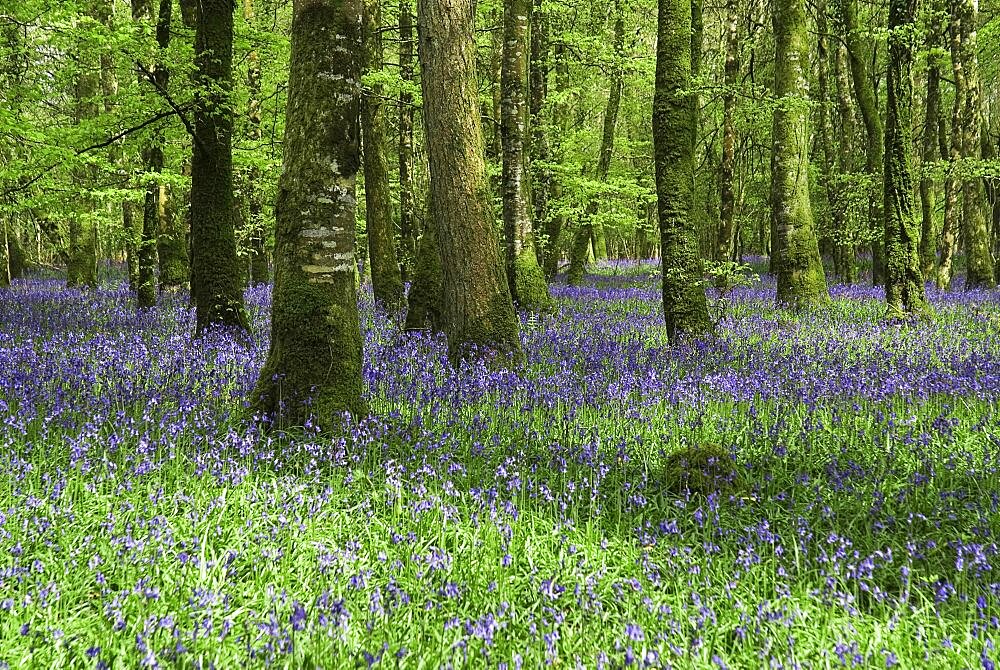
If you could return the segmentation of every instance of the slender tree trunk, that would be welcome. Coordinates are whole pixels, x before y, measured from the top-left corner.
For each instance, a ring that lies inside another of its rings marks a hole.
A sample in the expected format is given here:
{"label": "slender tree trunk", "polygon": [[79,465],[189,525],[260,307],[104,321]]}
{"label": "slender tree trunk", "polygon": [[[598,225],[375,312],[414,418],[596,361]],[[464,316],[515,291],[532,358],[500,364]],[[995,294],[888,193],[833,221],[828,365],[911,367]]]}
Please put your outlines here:
{"label": "slender tree trunk", "polygon": [[[617,17],[614,30],[615,52],[617,57],[612,76],[602,127],[602,138],[595,176],[595,180],[602,183],[606,181],[613,154],[615,132],[624,83],[624,22],[620,0],[616,4]],[[595,198],[586,206],[582,224],[575,232],[568,273],[568,282],[572,285],[578,285],[582,280],[588,262],[590,245],[593,244],[595,259],[607,258],[606,245],[602,249],[603,230],[595,230],[594,219],[599,210],[600,201]]]}
{"label": "slender tree trunk", "polygon": [[808,74],[808,36],[804,0],[775,0],[772,5],[772,21],[775,43],[774,94],[777,100],[773,115],[772,138],[772,178],[771,193],[777,284],[777,303],[798,307],[808,306],[826,300],[827,288],[814,229],[809,189]]}
{"label": "slender tree trunk", "polygon": [[839,44],[834,54],[834,66],[837,85],[837,103],[839,126],[839,139],[837,153],[837,163],[838,183],[835,190],[834,227],[837,234],[837,252],[840,258],[841,280],[848,285],[857,282],[856,243],[851,229],[845,201],[848,187],[847,179],[854,169],[853,158],[854,134],[855,130],[853,109],[850,100],[850,85],[847,67],[847,48]]}
{"label": "slender tree trunk", "polygon": [[658,7],[658,30],[653,117],[654,159],[662,259],[662,295],[667,333],[672,342],[684,334],[698,334],[710,330],[704,286],[697,225],[692,217],[694,202],[694,162],[696,131],[695,97],[691,92],[692,85],[691,32],[692,8],[690,0],[660,0]]}
{"label": "slender tree trunk", "polygon": [[[80,196],[80,205],[72,215],[69,224],[69,262],[67,266],[67,286],[77,286],[93,288],[97,286],[96,226],[94,220],[96,216],[96,205],[89,192],[96,180],[95,168],[91,167],[79,167],[74,172],[74,180]],[[97,101],[99,82],[99,63],[89,63],[81,52],[79,70],[75,84],[75,121],[78,126],[98,117],[99,112]]]}
{"label": "slender tree trunk", "polygon": [[235,203],[233,185],[232,146],[233,111],[226,94],[232,86],[233,0],[201,0],[198,7],[198,19],[195,43],[195,59],[198,72],[199,90],[194,117],[195,138],[192,165],[191,207],[192,243],[192,294],[196,307],[196,327],[198,335],[215,324],[247,331],[248,323],[243,300],[242,274],[237,253],[234,226]]}
{"label": "slender tree trunk", "polygon": [[[554,126],[557,128],[553,145],[553,159],[558,161],[564,157],[563,140],[569,128],[569,106],[565,98],[569,88],[569,73],[565,45],[560,42],[555,46],[554,55],[555,82],[560,97],[553,108]],[[557,274],[560,255],[560,240],[566,221],[566,215],[559,213],[552,213],[547,219],[545,228],[547,241],[544,260],[544,270],[547,277],[553,277]],[[554,174],[550,180],[549,202],[558,201],[562,197],[563,187],[561,179]]]}
{"label": "slender tree trunk", "polygon": [[361,34],[362,0],[295,0],[283,165],[276,206],[275,280],[270,350],[254,391],[254,404],[261,414],[281,424],[304,425],[312,418],[321,429],[330,430],[339,424],[342,413],[362,414],[367,411],[362,395],[362,343],[355,285],[355,180],[359,162],[359,115],[363,52]]}
{"label": "slender tree trunk", "polygon": [[[961,156],[965,162],[976,161],[980,156],[980,134],[982,114],[978,68],[977,41],[978,0],[951,0],[953,20],[952,31],[960,34],[952,37],[953,53],[953,68],[956,81],[956,98],[960,85],[962,89],[962,111],[960,120]],[[986,210],[986,201],[982,179],[974,174],[965,174],[961,181],[962,205],[961,216],[966,255],[966,289],[988,288],[996,285]]]}
{"label": "slender tree trunk", "polygon": [[717,237],[715,261],[731,261],[733,254],[735,202],[734,179],[735,147],[736,133],[734,116],[739,73],[738,0],[726,0],[726,36],[723,105],[723,124],[722,153],[719,178],[720,204],[720,220]]}
{"label": "slender tree trunk", "polygon": [[544,0],[533,0],[531,15],[529,71],[529,112],[531,139],[530,160],[532,184],[531,189],[536,258],[545,261],[548,245],[556,242],[536,233],[540,229],[545,230],[549,218],[548,199],[552,182],[552,174],[546,163],[550,160],[548,136],[544,115],[544,110],[547,93],[547,81],[549,66],[548,23]]}
{"label": "slender tree trunk", "polygon": [[11,278],[9,252],[10,248],[7,217],[3,215],[0,219],[0,288],[5,288],[10,286]]}
{"label": "slender tree trunk", "polygon": [[[384,90],[380,84],[372,84],[362,98],[361,119],[363,146],[363,163],[365,182],[366,222],[368,237],[369,263],[375,300],[392,312],[397,312],[405,306],[404,290],[395,248],[387,150],[388,134],[386,127],[386,111],[382,101]],[[383,64],[383,50],[380,32],[381,24],[380,0],[365,0],[364,5],[363,36],[365,47],[366,71],[379,72]]]}
{"label": "slender tree trunk", "polygon": [[926,94],[921,157],[922,161],[922,172],[919,188],[921,207],[921,231],[920,254],[922,276],[926,279],[933,278],[936,268],[936,257],[935,250],[936,232],[934,222],[935,199],[934,180],[931,174],[931,167],[938,157],[938,128],[940,123],[941,105],[940,81],[941,77],[941,58],[937,51],[940,47],[942,31],[940,2],[932,0],[925,44],[927,55]]}
{"label": "slender tree trunk", "polygon": [[404,282],[408,280],[417,261],[417,244],[418,232],[416,228],[414,213],[415,208],[414,195],[413,162],[414,121],[413,95],[408,88],[415,83],[414,68],[414,54],[412,14],[412,0],[399,0],[399,21],[400,43],[399,51],[400,71],[403,86],[399,98],[399,144],[398,151],[399,173],[400,225],[400,245],[401,277]]}
{"label": "slender tree trunk", "polygon": [[457,360],[477,349],[494,351],[501,355],[496,362],[521,360],[519,325],[510,294],[493,219],[490,190],[485,171],[483,137],[479,112],[474,30],[475,0],[419,0],[419,53],[433,208],[433,217],[443,268],[445,330],[452,359]]}
{"label": "slender tree trunk", "polygon": [[501,90],[502,202],[507,277],[513,299],[520,307],[529,311],[545,310],[550,304],[547,285],[535,252],[533,228],[530,209],[529,180],[526,168],[528,135],[526,96],[529,46],[528,23],[531,10],[531,0],[510,0],[505,3]]}
{"label": "slender tree trunk", "polygon": [[915,0],[889,0],[889,52],[885,133],[884,186],[887,315],[891,318],[922,312],[926,306],[919,254],[919,229],[913,213],[913,181],[910,163],[912,139],[911,121],[912,113],[912,54],[911,45],[914,29]]}
{"label": "slender tree trunk", "polygon": [[960,78],[956,77],[956,92],[952,107],[952,122],[950,141],[939,140],[942,157],[948,160],[944,192],[944,214],[939,246],[939,261],[936,280],[937,287],[941,290],[948,289],[952,280],[952,266],[957,244],[957,234],[960,223],[959,195],[961,191],[961,184],[958,178],[958,165],[961,158],[961,134],[962,96],[958,90]]}
{"label": "slender tree trunk", "polygon": [[[882,193],[881,176],[883,161],[883,129],[877,106],[874,87],[868,68],[870,50],[863,39],[862,29],[858,24],[856,0],[840,0],[842,4],[841,11],[850,68],[854,86],[855,95],[866,131],[867,144],[866,157],[866,170],[876,185],[875,193]],[[870,219],[870,230],[873,261],[873,286],[884,285],[884,258],[881,239],[883,235],[884,217],[882,198],[873,197]]]}

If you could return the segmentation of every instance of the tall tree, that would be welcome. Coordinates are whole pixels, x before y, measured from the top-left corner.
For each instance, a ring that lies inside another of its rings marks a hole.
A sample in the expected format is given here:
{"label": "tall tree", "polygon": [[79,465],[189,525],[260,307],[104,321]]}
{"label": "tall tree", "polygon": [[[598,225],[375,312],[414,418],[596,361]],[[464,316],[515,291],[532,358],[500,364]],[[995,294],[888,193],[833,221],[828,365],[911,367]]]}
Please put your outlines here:
{"label": "tall tree", "polygon": [[913,211],[913,181],[910,163],[912,136],[911,124],[912,110],[912,43],[914,30],[915,0],[889,0],[889,58],[887,74],[886,121],[885,125],[884,192],[886,275],[886,293],[887,313],[892,318],[921,312],[925,307],[924,286],[918,249],[920,233]]}
{"label": "tall tree", "polygon": [[775,0],[772,4],[772,21],[775,45],[774,94],[777,99],[773,114],[772,133],[772,162],[771,211],[775,253],[774,266],[777,279],[777,303],[801,307],[824,300],[827,295],[826,283],[814,228],[809,188],[808,75],[809,70],[808,53],[809,44],[804,0]]}
{"label": "tall tree", "polygon": [[[69,262],[67,266],[67,286],[97,287],[97,247],[96,204],[90,194],[97,176],[96,164],[90,162],[77,166],[74,171],[76,186],[82,196],[80,205],[72,215],[69,224]],[[99,81],[99,62],[91,58],[92,46],[81,40],[79,46],[78,68],[74,84],[74,102],[75,124],[86,125],[99,115],[97,100]],[[87,7],[90,18],[100,22],[100,16],[96,2],[90,2]]]}
{"label": "tall tree", "polygon": [[512,361],[520,358],[519,326],[504,271],[497,234],[493,224],[492,204],[484,163],[484,143],[479,112],[474,31],[475,0],[419,0],[419,53],[433,213],[444,276],[444,323],[452,359],[462,358],[474,347],[496,351],[504,359]]}
{"label": "tall tree", "polygon": [[284,163],[276,205],[275,275],[270,350],[254,391],[255,407],[264,415],[282,424],[301,425],[312,415],[321,429],[335,428],[343,411],[362,415],[366,410],[362,395],[362,345],[355,282],[355,179],[359,164],[359,117],[363,52],[361,34],[362,0],[294,0],[291,57],[284,143]]}
{"label": "tall tree", "polygon": [[[840,18],[843,30],[855,95],[866,132],[866,171],[876,185],[876,194],[881,192],[881,175],[883,164],[883,145],[884,135],[876,98],[874,84],[871,78],[868,65],[871,54],[871,50],[863,38],[863,29],[859,24],[856,0],[840,0]],[[873,285],[882,285],[884,281],[884,257],[882,243],[884,213],[881,198],[875,197],[872,201],[870,217],[870,230],[873,259]]]}
{"label": "tall tree", "polygon": [[232,87],[233,0],[202,0],[198,3],[195,54],[199,89],[195,107],[191,190],[192,294],[196,307],[196,327],[198,334],[215,324],[247,330],[248,324],[243,298],[243,283],[235,237],[232,149],[233,110],[228,94]]}
{"label": "tall tree", "polygon": [[521,307],[532,312],[547,308],[549,303],[548,287],[536,256],[527,170],[527,147],[528,143],[526,95],[529,51],[528,23],[532,8],[531,0],[508,0],[504,7],[504,27],[501,84],[502,211],[505,239],[507,276],[513,299]]}
{"label": "tall tree", "polygon": [[544,114],[548,87],[547,83],[550,64],[550,50],[548,40],[548,14],[543,0],[535,0],[531,3],[529,68],[528,81],[528,113],[530,132],[530,143],[529,158],[531,182],[532,219],[535,238],[536,259],[544,263],[548,246],[557,240],[547,240],[545,235],[538,235],[538,230],[544,230],[549,217],[548,200],[552,182],[552,171],[548,164],[550,157],[548,135]]}
{"label": "tall tree", "polygon": [[852,284],[857,281],[857,273],[856,250],[853,233],[850,229],[846,203],[848,186],[847,177],[854,171],[854,143],[855,121],[854,112],[850,98],[850,84],[847,65],[847,49],[842,43],[834,49],[833,60],[837,94],[838,127],[837,160],[838,183],[834,191],[833,206],[834,229],[836,233],[836,252],[839,259],[840,276],[843,283]]}
{"label": "tall tree", "polygon": [[668,336],[672,341],[685,333],[699,334],[710,329],[704,286],[697,225],[693,217],[695,145],[697,129],[695,103],[692,88],[691,30],[692,8],[690,0],[659,0],[653,121],[654,159],[662,260],[662,291],[664,312]]}
{"label": "tall tree", "polygon": [[919,186],[921,209],[921,231],[920,252],[921,272],[924,279],[929,279],[934,275],[936,266],[936,232],[934,222],[935,200],[934,181],[930,167],[938,160],[938,130],[941,114],[941,64],[943,51],[941,47],[942,29],[942,13],[940,0],[930,0],[928,10],[928,24],[925,36],[925,48],[927,60],[926,87],[921,158],[922,170]]}
{"label": "tall tree", "polygon": [[[361,117],[365,185],[366,217],[370,269],[375,300],[394,313],[404,306],[404,290],[395,248],[388,161],[386,146],[388,139],[386,111],[382,101],[384,89],[380,83],[374,81],[367,86],[362,102]],[[363,35],[365,49],[366,73],[380,72],[383,65],[383,52],[381,34],[381,0],[366,0],[364,4]]]}
{"label": "tall tree", "polygon": [[[563,160],[565,153],[565,135],[568,131],[570,122],[569,105],[566,97],[569,87],[569,73],[566,44],[560,42],[554,45],[553,56],[555,75],[554,79],[558,96],[553,106],[554,140],[552,144],[552,156],[555,161]],[[547,277],[554,277],[557,273],[561,253],[560,240],[566,219],[565,213],[552,212],[547,216],[545,229],[547,241],[544,251],[543,267]],[[549,200],[558,200],[563,195],[563,183],[557,175],[551,175],[549,182]]]}
{"label": "tall tree", "polygon": [[8,225],[6,215],[0,218],[0,288],[4,288],[10,286],[11,278],[9,256]]}
{"label": "tall tree", "polygon": [[724,70],[722,155],[720,165],[719,185],[720,195],[720,213],[715,260],[720,261],[731,260],[734,250],[734,226],[735,206],[734,173],[736,135],[735,122],[735,111],[739,71],[738,0],[727,0],[725,18],[725,59]]}
{"label": "tall tree", "polygon": [[[977,47],[978,0],[951,0],[951,46],[956,98],[961,106],[961,113],[958,119],[961,131],[955,137],[960,141],[960,157],[967,163],[977,160],[980,155],[980,135],[982,116]],[[971,170],[965,167],[961,181],[962,206],[961,221],[966,253],[966,289],[994,286],[996,282],[989,235],[985,193],[982,179]]]}
{"label": "tall tree", "polygon": [[416,226],[413,170],[414,114],[413,96],[409,87],[413,86],[415,81],[414,66],[414,42],[412,16],[412,0],[399,0],[399,54],[400,76],[403,84],[399,96],[398,126],[399,132],[398,161],[399,165],[400,243],[401,278],[405,281],[409,279],[416,262],[418,231]]}

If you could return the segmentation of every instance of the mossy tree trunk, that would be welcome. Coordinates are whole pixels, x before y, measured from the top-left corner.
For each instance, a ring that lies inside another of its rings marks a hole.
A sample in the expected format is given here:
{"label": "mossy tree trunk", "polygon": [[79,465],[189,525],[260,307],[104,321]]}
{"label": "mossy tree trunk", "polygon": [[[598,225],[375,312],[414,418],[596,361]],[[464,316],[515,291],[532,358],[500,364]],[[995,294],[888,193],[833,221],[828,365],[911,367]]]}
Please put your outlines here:
{"label": "mossy tree trunk", "polygon": [[727,0],[726,4],[724,81],[723,108],[722,152],[719,177],[720,216],[715,254],[715,261],[727,261],[732,260],[734,249],[735,193],[734,182],[735,148],[736,141],[735,112],[738,79],[740,68],[739,57],[738,0]]}
{"label": "mossy tree trunk", "polygon": [[[67,265],[67,285],[93,288],[97,286],[96,204],[90,193],[96,179],[96,168],[92,164],[77,167],[74,171],[74,180],[80,196],[79,205],[73,213],[69,223],[69,261]],[[81,49],[75,84],[75,121],[77,125],[82,125],[97,117],[99,112],[97,101],[99,82],[99,63],[89,61]]]}
{"label": "mossy tree trunk", "polygon": [[775,42],[774,93],[776,99],[772,127],[772,169],[771,202],[775,273],[777,277],[777,302],[795,307],[804,307],[827,299],[827,288],[814,228],[809,189],[808,75],[809,69],[808,55],[809,45],[804,0],[775,0],[772,5],[772,22]]}
{"label": "mossy tree trunk", "polygon": [[[841,0],[841,18],[855,96],[866,132],[866,170],[876,185],[875,194],[882,193],[881,181],[883,164],[883,145],[884,135],[874,87],[867,64],[871,59],[871,50],[864,39],[863,29],[859,24],[856,0]],[[884,258],[882,240],[884,225],[883,199],[877,196],[872,198],[872,206],[870,214],[870,230],[873,261],[873,286],[884,285]]]}
{"label": "mossy tree trunk", "polygon": [[[434,224],[425,226],[419,242],[414,277],[409,291],[407,313],[404,327],[406,331],[429,330],[440,332],[444,327],[443,300],[444,287],[440,252]],[[430,205],[427,210],[433,215],[433,209]]]}
{"label": "mossy tree trunk", "polygon": [[[254,163],[247,168],[245,176],[248,217],[246,221],[249,258],[249,280],[251,285],[266,284],[269,280],[269,262],[267,250],[267,232],[265,228],[261,195],[258,185],[261,178],[260,170]],[[247,125],[248,138],[254,146],[259,145],[262,139],[261,124],[261,73],[260,58],[256,49],[251,49],[247,55],[247,88],[248,92],[247,115]],[[252,27],[257,19],[253,0],[243,0],[243,12],[245,21]]]}
{"label": "mossy tree trunk", "polygon": [[417,262],[417,243],[419,232],[416,225],[415,212],[413,167],[414,117],[413,96],[409,88],[415,84],[412,6],[413,0],[399,0],[399,56],[400,76],[404,85],[399,94],[398,125],[399,132],[398,153],[400,214],[399,218],[400,236],[399,252],[402,281],[408,281]]}
{"label": "mossy tree trunk", "polygon": [[[366,220],[370,270],[375,300],[392,312],[400,311],[405,304],[404,290],[395,248],[394,230],[388,161],[386,150],[388,139],[386,111],[382,101],[384,90],[382,84],[372,83],[367,87],[362,101],[361,120],[363,147],[363,163],[365,182]],[[383,52],[381,34],[381,0],[364,0],[363,34],[366,72],[373,73],[381,71],[383,64]]]}
{"label": "mossy tree trunk", "polygon": [[938,131],[941,113],[941,61],[942,13],[939,0],[931,0],[929,8],[928,24],[925,39],[925,49],[927,56],[926,86],[921,161],[922,172],[919,185],[919,190],[921,209],[921,235],[919,251],[922,277],[929,280],[934,276],[936,268],[936,227],[934,223],[935,201],[934,180],[930,172],[932,164],[938,160]]}
{"label": "mossy tree trunk", "polygon": [[5,288],[10,286],[11,279],[9,251],[10,248],[7,217],[3,215],[0,219],[0,288]]}
{"label": "mossy tree trunk", "polygon": [[[614,140],[624,83],[624,20],[620,0],[615,1],[616,19],[614,29],[614,51],[616,59],[613,70],[602,126],[602,137],[594,179],[602,183],[606,181],[614,150]],[[568,274],[568,282],[572,285],[577,285],[582,281],[590,255],[589,251],[592,245],[595,259],[607,258],[607,252],[603,230],[594,220],[600,208],[600,201],[595,197],[586,206],[581,224],[575,233],[572,246]]]}
{"label": "mossy tree trunk", "polygon": [[[830,69],[828,12],[826,0],[818,0],[816,7],[817,45],[817,56],[815,67],[817,72],[818,96],[816,107],[817,113],[817,138],[821,165],[819,181],[822,186],[821,191],[825,199],[823,211],[824,216],[817,228],[826,234],[817,233],[821,243],[834,259],[835,272],[840,272],[840,261],[835,239],[836,235],[831,229],[833,220],[832,211],[836,204],[835,151],[833,147],[834,133],[830,119],[830,96],[829,75]],[[821,254],[825,249],[821,246]]]}
{"label": "mossy tree trunk", "polygon": [[692,10],[690,0],[660,0],[658,7],[658,29],[654,99],[652,116],[656,188],[661,241],[663,306],[668,336],[673,341],[685,333],[696,334],[708,331],[711,326],[707,310],[699,245],[699,233],[693,215],[696,124],[695,103],[692,89],[691,30]]}
{"label": "mossy tree trunk", "polygon": [[[977,31],[978,13],[976,0],[951,0],[952,26],[952,52],[953,68],[956,84],[956,98],[960,99],[962,110],[960,121],[961,157],[967,164],[980,158],[980,134],[982,115],[977,48]],[[986,199],[982,179],[966,168],[961,180],[962,207],[961,212],[962,231],[966,254],[966,289],[992,287],[996,284],[986,210]]]}
{"label": "mossy tree trunk", "polygon": [[199,89],[194,112],[194,146],[192,162],[191,207],[192,247],[192,297],[196,306],[196,329],[199,335],[214,324],[246,331],[249,325],[243,299],[243,277],[237,253],[235,234],[232,151],[233,109],[228,93],[232,88],[233,0],[201,0],[198,6],[195,53]]}
{"label": "mossy tree trunk", "polygon": [[836,234],[836,252],[839,258],[840,276],[842,282],[853,285],[857,280],[857,260],[856,246],[853,233],[850,229],[845,200],[848,187],[845,179],[854,169],[853,152],[854,124],[854,111],[850,101],[850,84],[847,66],[847,48],[841,44],[835,46],[833,57],[834,71],[837,87],[838,132],[837,161],[838,184],[834,191],[833,223]]}
{"label": "mossy tree trunk", "polygon": [[367,411],[362,396],[362,343],[355,285],[355,179],[359,164],[359,114],[362,96],[360,79],[363,56],[361,33],[362,0],[295,0],[283,165],[276,205],[275,274],[270,350],[253,394],[256,410],[281,425],[303,425],[310,419],[323,430],[335,429],[345,411],[359,416]]}
{"label": "mossy tree trunk", "polygon": [[497,352],[497,363],[518,361],[521,357],[519,325],[506,279],[498,237],[494,226],[491,197],[484,164],[484,143],[479,112],[474,29],[475,0],[418,0],[419,56],[422,72],[421,80],[433,209],[433,217],[443,267],[444,321],[451,359],[458,360],[475,348]]}
{"label": "mossy tree trunk", "polygon": [[528,139],[526,94],[528,70],[529,34],[528,25],[532,7],[531,0],[510,0],[505,3],[501,88],[502,211],[505,241],[505,254],[508,283],[515,303],[525,310],[536,311],[547,309],[550,303],[547,284],[536,256],[529,190],[529,179],[526,168]]}
{"label": "mossy tree trunk", "polygon": [[921,313],[926,307],[923,278],[920,267],[919,248],[920,231],[913,210],[913,182],[910,157],[912,141],[912,47],[914,24],[915,0],[889,0],[889,59],[887,71],[884,176],[884,190],[887,315],[892,318]]}

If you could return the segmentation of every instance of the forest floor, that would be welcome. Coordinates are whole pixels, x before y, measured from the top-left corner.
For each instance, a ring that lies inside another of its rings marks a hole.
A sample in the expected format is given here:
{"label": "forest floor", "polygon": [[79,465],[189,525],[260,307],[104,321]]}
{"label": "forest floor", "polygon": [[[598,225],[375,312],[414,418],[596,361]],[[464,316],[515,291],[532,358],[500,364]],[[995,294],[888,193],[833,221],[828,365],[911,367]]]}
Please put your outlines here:
{"label": "forest floor", "polygon": [[[372,415],[340,438],[259,433],[246,419],[246,400],[266,353],[268,291],[249,292],[255,335],[248,347],[221,335],[193,341],[193,316],[184,296],[164,296],[157,308],[138,316],[120,283],[84,294],[48,280],[19,281],[0,301],[0,667],[68,668],[201,667],[458,667],[887,668],[994,668],[1000,634],[1000,414],[1000,292],[931,293],[935,317],[912,324],[886,323],[880,291],[835,285],[829,306],[800,316],[773,308],[774,282],[766,277],[735,292],[719,311],[715,338],[670,347],[665,339],[657,280],[650,267],[609,263],[578,289],[555,284],[556,313],[523,320],[527,366],[516,373],[447,365],[442,338],[405,335],[364,296],[365,372]],[[684,477],[672,453],[722,455],[703,475]]]}

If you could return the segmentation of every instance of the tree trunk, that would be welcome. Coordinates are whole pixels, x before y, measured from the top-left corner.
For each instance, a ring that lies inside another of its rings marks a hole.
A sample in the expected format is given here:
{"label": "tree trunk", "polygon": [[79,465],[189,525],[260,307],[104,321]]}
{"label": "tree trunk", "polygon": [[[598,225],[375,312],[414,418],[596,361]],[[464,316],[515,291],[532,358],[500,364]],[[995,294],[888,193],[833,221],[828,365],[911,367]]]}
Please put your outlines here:
{"label": "tree trunk", "polygon": [[254,391],[254,405],[263,415],[282,425],[305,425],[310,421],[327,431],[337,426],[343,413],[363,414],[367,411],[362,396],[362,341],[355,285],[355,180],[359,162],[358,116],[361,99],[361,68],[363,57],[361,29],[362,0],[295,0],[283,165],[276,205],[275,276],[270,350]]}
{"label": "tree trunk", "polygon": [[[381,84],[373,83],[365,92],[362,100],[361,119],[363,150],[363,165],[365,181],[366,222],[370,269],[375,300],[391,312],[396,313],[405,306],[404,288],[396,255],[389,176],[388,158],[386,154],[388,135],[386,128],[386,112],[382,101],[384,90]],[[380,0],[364,0],[363,34],[366,72],[380,72],[383,64],[383,51],[380,31],[381,25]]]}
{"label": "tree trunk", "polygon": [[[444,315],[442,298],[444,290],[440,251],[434,225],[424,226],[424,231],[419,241],[414,278],[409,291],[405,330],[412,331],[429,329],[437,333],[444,328]],[[432,204],[426,209],[434,216]]]}
{"label": "tree trunk", "polygon": [[[556,130],[553,151],[553,159],[558,161],[564,157],[563,142],[564,136],[569,127],[569,106],[565,99],[569,86],[569,73],[565,45],[561,42],[555,46],[554,56],[555,81],[559,97],[553,109],[553,120]],[[551,279],[557,274],[560,255],[560,240],[566,221],[566,215],[559,213],[553,213],[547,218],[545,228],[547,241],[543,263],[545,275]],[[550,190],[546,201],[558,201],[562,196],[562,182],[558,176],[553,175],[550,180]]]}
{"label": "tree trunk", "polygon": [[501,97],[502,203],[507,277],[513,300],[522,308],[529,311],[540,311],[548,308],[550,301],[547,285],[535,252],[534,237],[530,208],[529,181],[526,169],[527,157],[526,147],[528,140],[526,95],[528,68],[528,22],[531,11],[531,0],[510,0],[505,3],[502,67],[501,72]]}
{"label": "tree trunk", "polygon": [[886,121],[885,127],[884,192],[887,315],[892,318],[921,313],[926,306],[919,254],[919,229],[913,213],[913,182],[910,163],[912,136],[911,124],[912,110],[911,43],[914,30],[915,0],[889,0],[889,59],[887,73]]}
{"label": "tree trunk", "polygon": [[691,25],[692,9],[690,0],[660,0],[658,7],[658,30],[653,111],[653,132],[655,173],[662,255],[662,296],[668,337],[673,341],[685,333],[698,334],[710,330],[704,286],[697,225],[692,216],[694,191],[694,162],[696,131],[695,97],[692,93]]}
{"label": "tree trunk", "polygon": [[192,294],[196,307],[196,331],[199,335],[214,324],[246,331],[249,326],[243,300],[242,278],[235,237],[232,147],[233,113],[226,94],[232,87],[233,0],[201,0],[198,7],[198,18],[195,42],[195,55],[199,87],[194,116],[194,147],[192,163],[191,207],[192,245]]}
{"label": "tree trunk", "polygon": [[479,112],[474,30],[475,0],[419,0],[419,56],[422,69],[421,80],[435,226],[443,268],[444,302],[444,323],[452,359],[457,360],[477,349],[494,351],[511,362],[521,359],[519,325],[504,272],[504,265],[494,224],[490,191],[485,171],[483,137]]}
{"label": "tree trunk", "polygon": [[[962,112],[960,120],[961,156],[967,164],[980,158],[980,132],[982,115],[977,50],[977,29],[978,13],[976,0],[951,0],[953,21],[951,31],[960,33],[958,37],[952,36],[953,69],[956,82],[956,96],[962,101]],[[961,185],[962,200],[961,221],[966,253],[966,289],[989,288],[996,285],[986,212],[986,201],[982,179],[976,175],[968,173],[962,176]]]}
{"label": "tree trunk", "polygon": [[848,187],[847,178],[853,171],[853,144],[855,128],[854,121],[854,112],[850,102],[850,85],[847,67],[847,48],[840,44],[834,54],[834,66],[837,85],[837,103],[839,126],[839,139],[837,153],[838,184],[835,190],[834,227],[837,233],[837,252],[840,259],[841,281],[849,285],[858,282],[856,244],[847,213],[845,201]]}
{"label": "tree trunk", "polygon": [[[858,22],[856,0],[840,0],[844,35],[855,94],[865,128],[867,141],[866,160],[866,170],[876,185],[875,193],[882,193],[881,174],[883,163],[883,129],[877,106],[874,87],[868,68],[870,51],[864,41]],[[884,215],[882,198],[873,197],[870,220],[870,230],[873,261],[873,286],[884,285],[884,258],[881,240],[884,227],[883,221]]]}
{"label": "tree trunk", "polygon": [[8,225],[6,216],[0,216],[0,288],[5,288],[10,286],[11,278],[9,252],[10,247],[9,240]]}
{"label": "tree trunk", "polygon": [[545,230],[549,215],[548,200],[552,182],[552,172],[546,164],[550,159],[547,128],[545,123],[544,110],[547,93],[547,82],[549,66],[548,22],[546,9],[543,0],[534,0],[531,6],[531,13],[528,98],[531,135],[530,161],[532,185],[530,190],[533,209],[534,240],[537,259],[545,260],[550,241],[543,235],[537,235],[538,229]]}
{"label": "tree trunk", "polygon": [[719,178],[720,214],[715,260],[721,262],[732,260],[733,253],[735,202],[734,179],[735,145],[736,133],[734,116],[739,73],[738,0],[726,0],[726,40],[723,103],[723,124],[722,153]]}
{"label": "tree trunk", "polygon": [[919,187],[921,207],[921,232],[920,251],[921,273],[926,280],[934,277],[936,266],[934,213],[935,205],[934,180],[930,172],[932,164],[938,160],[938,128],[940,123],[941,105],[940,81],[941,77],[941,56],[936,52],[940,47],[942,33],[940,3],[936,0],[932,0],[925,44],[927,55],[926,94],[921,157],[922,171]]}
{"label": "tree trunk", "polygon": [[777,290],[777,303],[798,307],[807,306],[826,300],[827,288],[814,229],[809,190],[808,73],[808,36],[804,0],[774,0],[772,7],[772,21],[775,42],[774,95],[778,99],[773,113],[772,138],[772,179],[771,192]]}
{"label": "tree trunk", "polygon": [[[67,266],[67,286],[79,286],[93,288],[97,287],[96,206],[89,192],[96,180],[96,169],[92,166],[75,168],[74,173],[74,180],[80,196],[80,205],[71,217],[69,224],[69,262]],[[96,102],[99,84],[99,63],[89,63],[81,52],[78,72],[75,84],[75,123],[80,125],[98,116],[99,110]]]}
{"label": "tree trunk", "polygon": [[[615,0],[617,16],[614,29],[614,47],[616,58],[603,120],[602,138],[595,175],[595,180],[602,183],[606,181],[613,154],[615,132],[624,83],[624,22],[620,0]],[[572,285],[577,285],[582,281],[589,255],[587,251],[589,243],[593,245],[595,259],[607,258],[606,246],[601,246],[604,239],[603,228],[593,222],[601,203],[595,198],[586,206],[582,224],[575,232],[568,273],[568,282]]]}
{"label": "tree trunk", "polygon": [[399,56],[402,87],[399,97],[399,144],[398,151],[399,173],[400,225],[400,251],[401,279],[407,282],[417,261],[417,243],[418,233],[415,222],[413,163],[414,119],[413,97],[408,87],[414,85],[412,0],[399,0],[399,25],[400,39]]}

